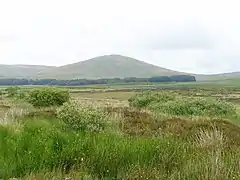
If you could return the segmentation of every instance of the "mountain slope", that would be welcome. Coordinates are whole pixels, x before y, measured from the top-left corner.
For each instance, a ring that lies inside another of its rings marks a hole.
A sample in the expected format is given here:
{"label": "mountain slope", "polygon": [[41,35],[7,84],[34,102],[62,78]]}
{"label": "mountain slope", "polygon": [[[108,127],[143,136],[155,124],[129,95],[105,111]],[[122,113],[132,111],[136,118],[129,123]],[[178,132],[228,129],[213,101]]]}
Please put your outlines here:
{"label": "mountain slope", "polygon": [[[51,78],[58,79],[81,79],[85,78],[88,79],[109,78],[113,78],[117,77],[121,78],[126,77],[144,77],[161,76],[165,76],[184,74],[188,73],[179,72],[163,68],[146,63],[129,57],[118,55],[106,55],[97,57],[84,61],[80,62],[59,67],[48,66],[26,65],[0,65],[0,78],[15,78],[38,79],[47,79]],[[211,81],[240,78],[240,72],[236,72],[232,73],[228,73],[210,75],[196,74],[191,74],[196,77],[197,81]]]}
{"label": "mountain slope", "polygon": [[35,65],[1,65],[0,63],[0,78],[31,78],[35,76],[37,72],[39,72],[53,68],[54,67],[49,66]]}
{"label": "mountain slope", "polygon": [[89,79],[103,78],[126,77],[145,77],[158,76],[169,75],[186,74],[180,72],[174,71],[156,66],[137,60],[132,58],[119,55],[104,55],[106,56],[101,56],[77,63],[72,64],[64,66],[58,67],[38,73],[37,78],[46,78],[69,79],[85,78]]}
{"label": "mountain slope", "polygon": [[196,77],[197,81],[217,81],[221,80],[236,79],[240,79],[240,72],[233,72],[231,73],[227,73],[217,74],[205,75],[195,74],[194,76]]}

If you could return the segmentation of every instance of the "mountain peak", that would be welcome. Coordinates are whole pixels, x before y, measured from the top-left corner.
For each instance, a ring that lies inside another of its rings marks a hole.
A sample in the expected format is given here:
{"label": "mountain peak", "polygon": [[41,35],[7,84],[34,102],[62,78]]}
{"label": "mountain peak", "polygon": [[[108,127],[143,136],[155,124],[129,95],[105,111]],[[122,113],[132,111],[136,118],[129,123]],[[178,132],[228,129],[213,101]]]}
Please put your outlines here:
{"label": "mountain peak", "polygon": [[[58,67],[43,66],[19,65],[0,65],[0,78],[16,78],[39,79],[69,79],[88,79],[111,78],[118,78],[131,77],[146,78],[154,76],[166,76],[186,74],[188,73],[179,72],[164,68],[153,65],[130,57],[117,54],[110,54],[96,57],[83,61]],[[216,75],[195,75],[197,79],[205,80],[212,79],[223,79],[235,77],[240,77],[239,71],[236,73],[231,73]]]}
{"label": "mountain peak", "polygon": [[92,58],[87,60],[55,68],[45,72],[44,71],[39,74],[39,78],[43,78],[47,77],[63,79],[78,79],[85,78],[89,79],[106,78],[113,78],[136,77],[147,77],[167,75],[171,75],[184,74],[182,73],[163,68],[146,63],[133,58],[116,54],[109,55],[105,55],[97,57]]}

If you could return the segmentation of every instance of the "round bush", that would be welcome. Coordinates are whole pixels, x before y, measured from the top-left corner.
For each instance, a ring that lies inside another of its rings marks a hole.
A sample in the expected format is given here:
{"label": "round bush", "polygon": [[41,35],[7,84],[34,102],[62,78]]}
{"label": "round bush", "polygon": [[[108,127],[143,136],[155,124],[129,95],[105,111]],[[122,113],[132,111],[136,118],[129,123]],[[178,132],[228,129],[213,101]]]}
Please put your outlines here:
{"label": "round bush", "polygon": [[70,97],[68,90],[56,88],[45,87],[43,88],[38,88],[33,90],[29,93],[28,100],[34,107],[46,107],[55,106],[59,106],[68,101],[69,101]]}
{"label": "round bush", "polygon": [[107,125],[107,116],[103,111],[89,107],[81,106],[76,103],[72,102],[67,102],[69,103],[64,103],[63,106],[59,107],[57,110],[57,117],[63,121],[68,127],[69,128],[76,130],[85,131],[95,132],[99,132],[105,129]]}

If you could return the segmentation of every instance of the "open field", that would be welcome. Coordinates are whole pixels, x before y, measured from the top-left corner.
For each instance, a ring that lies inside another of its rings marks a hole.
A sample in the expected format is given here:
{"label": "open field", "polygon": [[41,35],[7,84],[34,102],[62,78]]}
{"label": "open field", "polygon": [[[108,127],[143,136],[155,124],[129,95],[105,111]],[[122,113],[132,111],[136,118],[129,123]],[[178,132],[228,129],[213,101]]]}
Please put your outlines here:
{"label": "open field", "polygon": [[[183,82],[176,83],[170,82],[172,83],[162,83],[164,82],[158,83],[133,83],[113,84],[108,84],[92,85],[72,86],[64,86],[64,88],[67,88],[75,90],[94,90],[113,89],[111,90],[120,89],[135,89],[150,88],[148,89],[157,88],[183,88],[191,88],[210,89],[217,89],[226,88],[231,89],[236,88],[240,88],[240,78],[236,78],[234,79],[227,79],[221,80],[192,82],[187,82],[183,83]],[[37,86],[37,85],[32,86],[28,85],[22,87],[27,89],[32,88]],[[0,90],[1,89],[8,87],[9,86],[0,86]],[[39,87],[41,87],[42,86],[38,86]]]}
{"label": "open field", "polygon": [[[237,83],[222,84],[220,85],[213,84],[201,86],[181,84],[173,85],[168,88],[153,89],[148,92],[141,93],[142,84],[139,88],[129,89],[124,86],[98,87],[69,87],[71,103],[60,106],[41,107],[33,106],[29,98],[36,87],[22,87],[14,93],[4,87],[4,91],[0,97],[0,179],[12,178],[33,180],[38,179],[94,179],[98,180],[103,179],[140,180],[151,179],[188,180],[197,179],[202,180],[209,179],[217,180],[240,179],[240,124],[240,89]],[[42,96],[37,97],[42,101],[46,101]]]}

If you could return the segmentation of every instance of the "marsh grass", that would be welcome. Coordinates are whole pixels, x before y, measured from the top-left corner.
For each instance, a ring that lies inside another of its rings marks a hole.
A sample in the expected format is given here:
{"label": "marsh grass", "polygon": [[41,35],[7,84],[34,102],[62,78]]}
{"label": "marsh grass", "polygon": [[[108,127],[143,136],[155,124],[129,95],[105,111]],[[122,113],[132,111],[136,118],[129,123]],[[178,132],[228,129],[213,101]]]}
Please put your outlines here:
{"label": "marsh grass", "polygon": [[[4,109],[4,112],[9,111],[8,122],[0,124],[0,179],[16,178],[29,180],[34,179],[73,179],[100,180],[104,179],[139,180],[143,179],[190,180],[196,179],[201,180],[209,179],[216,180],[240,179],[240,175],[239,171],[240,167],[240,126],[220,117],[200,116],[178,116],[171,114],[153,112],[149,110],[130,107],[120,104],[110,105],[119,102],[124,102],[117,100],[110,100],[108,105],[105,99],[100,101],[96,106],[97,101],[91,100],[91,106],[94,108],[100,108],[106,113],[106,117],[112,122],[107,128],[100,132],[95,132],[83,131],[69,128],[63,120],[56,118],[56,107],[46,108],[33,108],[27,104],[20,102],[12,102],[9,107]],[[79,99],[78,103],[82,104],[90,99]],[[23,109],[24,113],[19,110]]]}
{"label": "marsh grass", "polygon": [[[239,152],[236,150],[227,151],[222,148],[218,149],[219,145],[212,144],[211,148],[199,148],[199,143],[203,144],[202,140],[196,139],[196,146],[188,142],[172,136],[163,136],[156,138],[125,137],[111,134],[88,134],[64,132],[56,129],[47,122],[40,120],[36,126],[36,122],[25,125],[22,131],[17,133],[5,129],[1,131],[1,138],[3,135],[5,140],[1,139],[1,145],[5,145],[1,152],[1,178],[16,177],[23,177],[27,179],[41,178],[50,179],[71,177],[72,179],[76,178],[101,179],[187,179],[228,179],[239,178],[239,163],[237,160],[240,156]],[[202,138],[207,138],[209,142],[209,134],[204,136],[200,133]],[[7,157],[2,157],[3,153]],[[57,168],[58,172],[54,172]]]}
{"label": "marsh grass", "polygon": [[94,177],[91,175],[90,175],[83,171],[82,173],[80,170],[76,171],[72,171],[67,174],[64,173],[60,170],[55,170],[51,172],[39,173],[32,174],[34,173],[29,174],[22,178],[20,179],[23,180],[63,180],[61,179],[68,180],[96,180],[96,177]]}
{"label": "marsh grass", "polygon": [[71,169],[83,167],[88,168],[88,172],[99,177],[97,178],[112,177],[116,178],[123,175],[128,169],[135,165],[140,166],[158,167],[167,174],[176,168],[180,168],[183,162],[184,156],[180,155],[186,151],[187,145],[180,140],[170,137],[160,137],[156,139],[147,139],[136,137],[127,137],[105,133],[95,134],[75,132],[67,132],[47,121],[39,119],[34,121],[25,121],[24,125],[20,131],[16,132],[12,129],[2,126],[0,130],[0,141],[1,145],[0,156],[0,161],[1,165],[0,174],[1,178],[8,177],[16,177],[23,176],[30,173],[35,173],[43,171],[50,171],[57,167],[67,173]]}
{"label": "marsh grass", "polygon": [[18,118],[22,116],[23,116],[28,113],[28,110],[23,108],[13,107],[12,107],[5,110],[0,110],[0,124],[13,124],[18,122]]}

